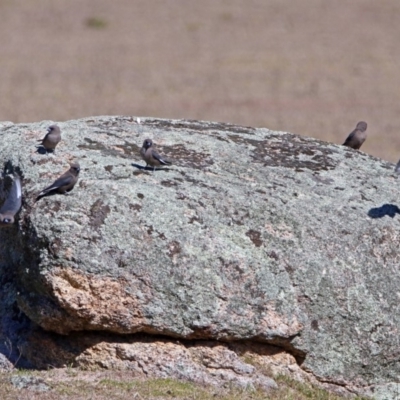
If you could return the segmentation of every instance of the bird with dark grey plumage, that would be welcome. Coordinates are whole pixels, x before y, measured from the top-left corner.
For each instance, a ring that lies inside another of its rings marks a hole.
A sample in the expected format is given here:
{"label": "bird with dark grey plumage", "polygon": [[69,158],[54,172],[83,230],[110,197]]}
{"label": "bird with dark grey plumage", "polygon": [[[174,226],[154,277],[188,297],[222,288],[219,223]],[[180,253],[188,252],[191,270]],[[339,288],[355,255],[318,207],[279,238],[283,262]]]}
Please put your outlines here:
{"label": "bird with dark grey plumage", "polygon": [[47,152],[54,152],[57,145],[61,140],[61,131],[58,125],[52,125],[48,128],[47,133],[43,139],[37,141],[41,142],[40,145],[42,145],[46,151]]}
{"label": "bird with dark grey plumage", "polygon": [[[13,181],[11,185],[10,189],[4,202],[0,209],[0,227],[8,227],[15,223],[15,216],[21,208],[22,202],[22,192],[21,179],[19,175],[13,172]],[[3,187],[4,185],[4,179],[3,181]]]}
{"label": "bird with dark grey plumage", "polygon": [[367,131],[367,123],[363,121],[362,121],[357,124],[355,129],[349,134],[343,145],[358,150],[367,138],[366,129]]}
{"label": "bird with dark grey plumage", "polygon": [[144,140],[143,145],[140,151],[140,153],[143,159],[146,163],[146,167],[149,165],[153,167],[153,170],[155,170],[155,167],[163,166],[167,165],[171,165],[171,162],[157,153],[151,139],[148,139]]}
{"label": "bird with dark grey plumage", "polygon": [[62,175],[51,185],[46,188],[40,192],[36,199],[36,201],[45,196],[50,194],[57,193],[65,194],[66,192],[70,192],[78,181],[78,177],[80,170],[80,166],[77,162],[70,164],[70,169]]}
{"label": "bird with dark grey plumage", "polygon": [[395,173],[399,174],[400,176],[400,160],[399,160],[395,167]]}

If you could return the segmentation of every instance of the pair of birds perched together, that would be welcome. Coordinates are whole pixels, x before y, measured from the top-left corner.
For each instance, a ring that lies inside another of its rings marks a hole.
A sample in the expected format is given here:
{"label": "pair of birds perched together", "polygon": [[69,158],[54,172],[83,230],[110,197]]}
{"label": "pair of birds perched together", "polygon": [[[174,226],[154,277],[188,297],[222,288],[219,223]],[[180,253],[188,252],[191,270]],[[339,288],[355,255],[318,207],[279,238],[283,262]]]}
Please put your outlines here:
{"label": "pair of birds perched together", "polygon": [[[42,190],[37,197],[36,201],[45,196],[51,193],[59,193],[63,194],[72,190],[76,183],[77,183],[80,170],[80,165],[76,162],[70,164],[70,169],[62,175],[51,185]],[[48,129],[47,133],[43,139],[39,140],[41,146],[45,149],[46,153],[51,152],[55,152],[55,148],[61,140],[61,132],[60,128],[56,125],[51,125]]]}
{"label": "pair of birds perched together", "polygon": [[[10,226],[14,223],[15,217],[22,205],[22,188],[20,175],[15,171],[11,171],[7,172],[7,166],[3,177],[10,173],[13,177],[11,187],[5,200],[0,210],[0,227]],[[57,193],[65,194],[73,189],[78,180],[80,169],[79,163],[75,162],[70,164],[70,168],[50,185],[41,191],[37,196],[36,201],[45,196],[50,194]],[[140,153],[142,157],[146,162],[146,168],[149,164],[154,169],[159,166],[170,165],[170,161],[159,155],[153,147],[153,143],[151,139],[146,139],[143,143]],[[61,129],[56,125],[51,125],[46,135],[43,139],[39,140],[40,144],[39,149],[44,149],[46,153],[51,152],[55,152],[55,148],[61,140]],[[3,189],[4,187],[4,178],[3,180]]]}
{"label": "pair of birds perched together", "polygon": [[[140,153],[144,161],[146,161],[146,167],[149,165],[153,167],[153,168],[165,165],[171,165],[170,161],[158,154],[154,147],[151,139],[145,139],[141,148]],[[57,145],[61,140],[61,133],[60,128],[56,125],[51,125],[48,129],[47,135],[41,140],[39,140],[46,152],[50,151],[54,152]],[[56,185],[58,186],[65,181],[65,176],[63,180],[59,181],[64,175],[68,173],[68,170],[66,173],[50,186],[41,192],[38,197],[41,197],[48,192],[54,190]],[[71,188],[67,187],[66,191],[72,190],[73,186],[75,185],[76,181],[68,183],[73,185]],[[78,170],[76,174],[76,168],[73,168],[75,172],[73,175],[77,177]],[[64,191],[64,185],[66,184],[62,185]],[[76,163],[75,164],[79,166],[80,166]]]}
{"label": "pair of birds perched together", "polygon": [[[0,227],[10,226],[14,223],[15,217],[22,205],[22,187],[20,174],[15,171],[7,172],[7,165],[4,174],[5,178],[10,173],[13,177],[12,184],[4,203],[0,209]],[[77,182],[80,169],[79,163],[74,162],[70,165],[70,169],[62,175],[51,185],[42,190],[37,197],[36,201],[42,197],[52,193],[65,193],[71,191]],[[45,152],[54,152],[57,145],[61,140],[61,133],[60,128],[56,125],[51,125],[48,129],[46,136],[43,139],[39,140],[40,144],[39,148],[45,150]],[[3,180],[3,189],[4,187],[4,178]]]}

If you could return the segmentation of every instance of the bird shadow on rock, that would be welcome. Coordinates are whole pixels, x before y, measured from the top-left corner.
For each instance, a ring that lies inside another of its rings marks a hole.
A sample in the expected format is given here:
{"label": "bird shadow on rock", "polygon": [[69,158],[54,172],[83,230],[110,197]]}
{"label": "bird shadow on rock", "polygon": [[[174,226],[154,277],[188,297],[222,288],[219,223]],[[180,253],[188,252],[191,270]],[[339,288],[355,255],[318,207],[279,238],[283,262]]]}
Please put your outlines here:
{"label": "bird shadow on rock", "polygon": [[37,151],[35,151],[39,154],[43,155],[45,154],[54,153],[54,150],[45,150],[47,149],[43,146],[37,146]]}
{"label": "bird shadow on rock", "polygon": [[368,216],[375,219],[376,218],[381,218],[385,216],[390,216],[388,217],[394,218],[396,214],[400,214],[400,209],[397,205],[389,204],[385,204],[380,207],[375,208],[371,208],[368,212]]}
{"label": "bird shadow on rock", "polygon": [[155,172],[156,171],[170,171],[170,168],[158,167],[155,168],[147,166],[139,165],[141,164],[132,163],[131,165],[136,168],[140,170],[147,171]]}

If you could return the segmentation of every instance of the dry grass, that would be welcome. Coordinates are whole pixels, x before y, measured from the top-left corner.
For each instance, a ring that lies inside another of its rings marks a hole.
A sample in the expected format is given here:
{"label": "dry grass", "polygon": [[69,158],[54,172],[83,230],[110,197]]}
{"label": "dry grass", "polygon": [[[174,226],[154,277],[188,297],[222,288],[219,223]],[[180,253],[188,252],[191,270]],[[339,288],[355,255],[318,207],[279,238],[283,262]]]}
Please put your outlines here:
{"label": "dry grass", "polygon": [[[152,379],[146,380],[135,378],[126,372],[91,372],[72,369],[59,369],[48,371],[37,372],[24,371],[0,374],[0,398],[5,400],[12,399],[37,400],[51,400],[60,399],[79,400],[90,399],[95,400],[124,399],[191,400],[239,400],[243,399],[256,400],[268,399],[273,400],[339,400],[339,397],[320,389],[316,389],[309,385],[296,382],[285,377],[276,378],[280,389],[267,393],[258,390],[208,387],[169,379]],[[51,388],[47,391],[36,391],[31,388],[18,389],[10,383],[13,376],[33,377],[46,384]]]}
{"label": "dry grass", "polygon": [[369,124],[369,138],[362,149],[367,152],[395,162],[400,154],[400,79],[398,41],[400,34],[400,3],[396,0],[350,0],[339,2],[316,0],[297,2],[286,0],[204,0],[200,2],[127,0],[68,0],[0,0],[0,34],[2,38],[0,65],[0,120],[24,122],[46,119],[57,121],[92,115],[110,114],[215,120],[288,131],[341,143],[359,120],[365,119]]}

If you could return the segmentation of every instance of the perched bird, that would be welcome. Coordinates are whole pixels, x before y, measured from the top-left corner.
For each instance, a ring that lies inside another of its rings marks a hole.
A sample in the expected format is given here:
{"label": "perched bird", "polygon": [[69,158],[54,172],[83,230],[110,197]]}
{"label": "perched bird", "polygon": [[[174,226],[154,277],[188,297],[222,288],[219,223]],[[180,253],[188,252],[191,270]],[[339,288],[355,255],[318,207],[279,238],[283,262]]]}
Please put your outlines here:
{"label": "perched bird", "polygon": [[149,165],[153,167],[153,171],[156,167],[166,165],[171,165],[171,162],[166,159],[157,153],[153,145],[153,143],[151,139],[148,139],[144,140],[143,145],[140,151],[140,153],[144,161],[146,161],[146,167]]}
{"label": "perched bird", "polygon": [[359,149],[366,139],[367,136],[366,132],[367,128],[367,123],[363,121],[357,123],[357,125],[355,129],[349,134],[343,145],[355,149]]}
{"label": "perched bird", "polygon": [[43,146],[46,151],[46,152],[50,151],[54,152],[57,145],[61,140],[61,133],[60,128],[56,125],[52,125],[48,128],[47,133],[43,139],[39,140],[40,144]]}
{"label": "perched bird", "polygon": [[70,164],[70,169],[62,175],[51,185],[40,192],[36,199],[36,201],[42,197],[47,195],[51,193],[59,193],[64,194],[72,190],[78,180],[78,176],[80,171],[80,166],[77,162]]}
{"label": "perched bird", "polygon": [[[4,227],[11,226],[14,222],[15,216],[21,208],[22,202],[22,193],[21,180],[18,174],[14,173],[13,176],[13,181],[11,187],[3,204],[0,209],[0,227]],[[4,186],[4,180],[3,183]]]}
{"label": "perched bird", "polygon": [[400,160],[399,160],[395,168],[395,173],[399,174],[400,176]]}

